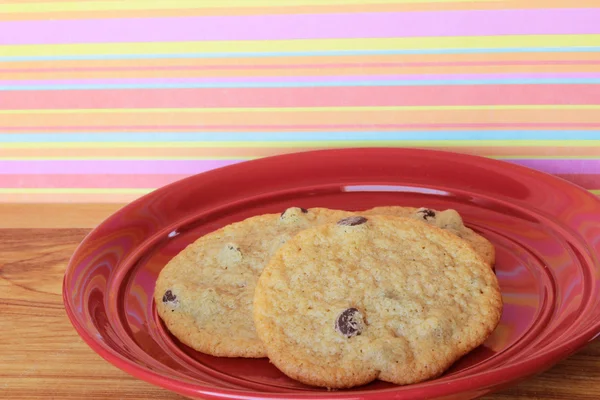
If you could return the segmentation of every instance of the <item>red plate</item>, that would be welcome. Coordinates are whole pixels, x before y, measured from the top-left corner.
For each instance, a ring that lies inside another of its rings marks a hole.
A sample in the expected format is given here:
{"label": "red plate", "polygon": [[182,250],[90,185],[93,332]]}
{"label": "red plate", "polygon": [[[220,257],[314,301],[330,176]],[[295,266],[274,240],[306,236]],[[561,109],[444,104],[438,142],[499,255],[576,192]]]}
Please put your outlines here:
{"label": "red plate", "polygon": [[[137,377],[189,397],[251,399],[473,399],[541,371],[585,345],[600,333],[600,265],[596,254],[600,251],[600,200],[584,190],[555,177],[504,162],[458,154],[421,150],[373,148],[318,151],[264,158],[203,173],[161,188],[122,209],[91,232],[74,254],[65,274],[63,293],[66,310],[76,330],[91,347],[109,362]],[[285,377],[265,359],[223,359],[200,354],[181,344],[166,331],[155,311],[152,296],[156,276],[167,261],[195,239],[226,224],[260,213],[279,212],[289,206],[338,208],[356,210],[382,205],[426,206],[440,209],[455,208],[463,215],[466,224],[489,238],[497,248],[496,272],[501,285],[505,305],[501,323],[486,343],[459,361],[442,377],[424,383],[401,387],[379,382],[351,390],[331,392],[306,386]]]}

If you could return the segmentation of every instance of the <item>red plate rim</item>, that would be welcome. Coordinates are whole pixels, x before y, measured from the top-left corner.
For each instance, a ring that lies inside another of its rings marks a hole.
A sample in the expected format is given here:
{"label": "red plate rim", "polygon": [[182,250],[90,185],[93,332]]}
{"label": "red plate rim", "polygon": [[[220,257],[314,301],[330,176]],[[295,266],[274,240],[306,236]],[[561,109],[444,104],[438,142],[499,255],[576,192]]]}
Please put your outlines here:
{"label": "red plate rim", "polygon": [[[419,154],[424,157],[439,157],[481,164],[496,170],[511,170],[517,174],[533,174],[544,180],[558,181],[585,196],[592,198],[597,204],[600,213],[600,200],[590,192],[562,178],[516,164],[479,156],[436,150],[408,148],[368,147],[364,148],[340,148],[299,152],[260,158],[222,167],[187,177],[159,188],[131,202],[110,216],[90,232],[78,246],[70,259],[64,275],[63,284],[63,300],[67,315],[78,334],[94,351],[107,361],[137,378],[187,396],[209,396],[216,398],[256,399],[257,392],[245,390],[217,389],[213,387],[197,384],[192,384],[173,378],[168,378],[144,367],[122,356],[117,352],[94,338],[78,320],[69,296],[73,288],[68,285],[68,278],[75,266],[73,262],[75,257],[97,233],[102,225],[126,213],[137,205],[187,183],[200,175],[207,176],[225,171],[239,169],[242,165],[265,163],[284,158],[303,158],[326,153],[355,152],[361,153],[386,150],[401,153]],[[588,343],[600,336],[600,317],[584,329],[546,352],[537,352],[531,357],[516,363],[458,378],[448,382],[427,381],[413,386],[416,391],[427,390],[434,387],[439,395],[450,395],[491,385],[513,382],[534,372],[541,372],[580,349]],[[376,392],[360,390],[349,392],[289,393],[260,393],[261,398],[270,399],[304,399],[312,397],[338,399],[372,394]],[[375,393],[383,394],[397,391],[401,387],[380,390]],[[591,253],[595,265],[599,265],[596,253]],[[422,383],[427,384],[427,388],[421,388]]]}

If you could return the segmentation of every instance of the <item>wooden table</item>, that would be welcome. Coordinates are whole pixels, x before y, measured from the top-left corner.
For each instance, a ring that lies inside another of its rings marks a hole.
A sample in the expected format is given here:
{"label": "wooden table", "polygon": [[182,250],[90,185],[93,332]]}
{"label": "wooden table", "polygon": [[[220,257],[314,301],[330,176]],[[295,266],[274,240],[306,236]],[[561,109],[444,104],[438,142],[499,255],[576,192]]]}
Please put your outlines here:
{"label": "wooden table", "polygon": [[[0,204],[0,399],[7,399],[135,399],[184,399],[182,397],[134,378],[103,360],[80,339],[67,319],[61,297],[62,279],[69,257],[87,233],[107,216],[118,209],[120,205],[92,205],[84,204],[70,205]],[[503,392],[488,396],[487,400],[547,399],[590,400],[600,399],[600,341],[596,340],[581,351],[544,373]]]}

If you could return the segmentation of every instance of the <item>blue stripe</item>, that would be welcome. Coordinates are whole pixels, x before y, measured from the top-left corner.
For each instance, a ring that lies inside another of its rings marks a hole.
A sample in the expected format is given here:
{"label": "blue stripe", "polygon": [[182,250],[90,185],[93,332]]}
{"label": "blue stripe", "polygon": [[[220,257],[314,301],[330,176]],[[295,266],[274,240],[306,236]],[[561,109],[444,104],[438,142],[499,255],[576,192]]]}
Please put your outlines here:
{"label": "blue stripe", "polygon": [[129,132],[107,133],[50,133],[0,134],[0,143],[12,143],[35,142],[41,143],[56,142],[60,143],[69,142],[134,142],[138,143],[147,142],[281,142],[304,141],[415,141],[419,140],[432,141],[457,140],[501,140],[506,141],[517,140],[600,140],[600,130],[530,130],[452,131],[371,131],[349,132],[179,132],[153,132],[133,133]]}
{"label": "blue stripe", "polygon": [[133,84],[68,84],[30,85],[16,85],[0,86],[0,91],[26,91],[49,90],[98,90],[121,89],[180,89],[203,88],[292,88],[315,87],[381,87],[404,86],[442,86],[475,85],[507,85],[530,84],[600,84],[600,78],[524,78],[520,79],[449,79],[387,80],[340,81],[330,82],[325,81],[301,82],[234,82],[212,83],[155,83]]}
{"label": "blue stripe", "polygon": [[126,54],[104,55],[64,55],[42,56],[16,56],[0,57],[0,62],[7,61],[32,61],[55,60],[98,60],[121,59],[166,59],[189,58],[220,58],[261,57],[302,56],[333,56],[356,55],[381,55],[404,54],[461,54],[484,53],[513,53],[546,52],[563,52],[567,53],[578,52],[595,52],[600,51],[600,46],[591,46],[589,47],[566,47],[546,48],[542,47],[536,48],[513,48],[471,49],[421,49],[399,50],[363,50],[341,51],[283,52],[247,52],[225,53],[201,53],[179,54]]}

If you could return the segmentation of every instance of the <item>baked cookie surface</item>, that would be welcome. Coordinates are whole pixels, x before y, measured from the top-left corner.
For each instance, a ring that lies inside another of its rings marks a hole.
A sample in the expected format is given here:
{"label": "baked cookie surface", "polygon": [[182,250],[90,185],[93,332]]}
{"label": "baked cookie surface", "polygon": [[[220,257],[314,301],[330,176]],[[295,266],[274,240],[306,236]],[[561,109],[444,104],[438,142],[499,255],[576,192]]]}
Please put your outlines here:
{"label": "baked cookie surface", "polygon": [[200,238],[188,246],[168,263],[160,273],[155,286],[154,298],[158,313],[169,331],[182,342],[200,352],[223,357],[266,357],[265,350],[255,331],[252,315],[252,305],[255,286],[261,272],[273,253],[286,241],[302,229],[337,220],[349,214],[341,211],[318,208],[308,209],[290,208],[279,214],[268,214],[256,216],[224,227]]}
{"label": "baked cookie surface", "polygon": [[468,242],[473,248],[490,266],[494,266],[495,262],[495,249],[492,243],[484,237],[464,225],[462,218],[457,211],[450,209],[442,211],[426,208],[420,208],[397,206],[384,206],[372,208],[361,213],[364,215],[392,215],[417,219],[448,231]]}
{"label": "baked cookie surface", "polygon": [[502,301],[497,280],[493,272],[475,251],[462,240],[444,230],[406,218],[391,216],[355,216],[340,221],[304,230],[291,239],[277,251],[259,278],[254,299],[254,317],[257,333],[264,343],[271,362],[287,375],[306,384],[332,388],[347,388],[368,383],[378,378],[396,384],[411,384],[439,376],[459,358],[484,342],[498,324],[502,310]]}

